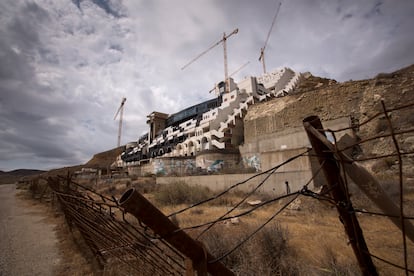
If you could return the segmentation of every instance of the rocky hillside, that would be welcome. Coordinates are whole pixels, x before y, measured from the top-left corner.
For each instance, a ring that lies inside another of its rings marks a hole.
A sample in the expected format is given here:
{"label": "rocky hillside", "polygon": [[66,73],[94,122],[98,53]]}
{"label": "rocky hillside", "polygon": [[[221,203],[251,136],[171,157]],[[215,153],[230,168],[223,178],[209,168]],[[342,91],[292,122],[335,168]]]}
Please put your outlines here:
{"label": "rocky hillside", "polygon": [[317,115],[323,120],[330,120],[346,116],[352,116],[362,121],[381,110],[380,102],[382,98],[389,107],[410,102],[414,102],[414,65],[389,74],[380,74],[372,79],[339,83],[334,80],[320,78],[307,73],[299,85],[291,95],[282,98],[278,98],[252,106],[249,110],[245,118],[246,122],[262,117],[270,116],[274,116],[281,128],[301,126],[303,118],[312,115]]}
{"label": "rocky hillside", "polygon": [[[387,109],[414,103],[414,65],[407,67],[392,73],[382,73],[371,79],[356,81],[349,81],[341,83],[335,81],[314,76],[309,73],[305,73],[301,82],[292,94],[288,96],[274,99],[251,106],[245,118],[245,141],[251,142],[256,139],[255,135],[263,135],[275,133],[292,128],[302,127],[302,121],[306,116],[315,115],[320,117],[322,121],[337,119],[343,117],[348,117],[360,124],[383,110],[381,101],[383,100]],[[414,108],[410,107],[400,111],[390,112],[394,130],[401,130],[414,129]],[[370,137],[383,134],[389,130],[388,124],[383,114],[360,129],[356,134],[362,138]],[[363,145],[365,153],[372,155],[383,155],[395,151],[393,143],[388,139],[375,139],[375,141]],[[398,137],[402,152],[414,151],[414,131]],[[271,119],[272,125],[260,133],[247,131],[249,127],[255,120]],[[410,155],[405,166],[414,166],[414,157]],[[396,160],[388,160],[391,165]]]}
{"label": "rocky hillside", "polygon": [[113,162],[115,162],[116,159],[125,149],[124,145],[120,147],[111,150],[99,153],[94,155],[93,158],[86,163],[85,166],[91,168],[109,168]]}

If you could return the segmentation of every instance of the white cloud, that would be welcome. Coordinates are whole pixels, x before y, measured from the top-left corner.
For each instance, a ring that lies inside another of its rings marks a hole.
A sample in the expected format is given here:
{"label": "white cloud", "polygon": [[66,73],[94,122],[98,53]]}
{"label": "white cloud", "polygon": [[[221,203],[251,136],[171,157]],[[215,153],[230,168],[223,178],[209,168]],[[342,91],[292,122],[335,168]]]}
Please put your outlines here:
{"label": "white cloud", "polygon": [[[155,110],[170,114],[214,96],[207,92],[224,77],[222,45],[217,46],[184,70],[179,70],[182,66],[221,38],[223,33],[239,27],[239,33],[228,39],[228,66],[231,73],[247,61],[251,63],[234,77],[261,74],[261,64],[257,61],[278,2],[269,0],[256,2],[246,0],[234,1],[164,1],[135,1],[45,0],[29,1],[21,0],[0,4],[0,90],[0,169],[9,169],[21,167],[48,168],[85,162],[94,153],[112,148],[116,145],[118,124],[113,118],[122,97],[126,97],[123,137],[124,143],[135,139],[146,130],[146,115]],[[266,64],[268,69],[287,66],[299,71],[310,71],[315,74],[340,80],[369,78],[380,72],[395,70],[414,62],[412,27],[414,7],[414,1],[351,1],[293,0],[283,2],[266,51]]]}

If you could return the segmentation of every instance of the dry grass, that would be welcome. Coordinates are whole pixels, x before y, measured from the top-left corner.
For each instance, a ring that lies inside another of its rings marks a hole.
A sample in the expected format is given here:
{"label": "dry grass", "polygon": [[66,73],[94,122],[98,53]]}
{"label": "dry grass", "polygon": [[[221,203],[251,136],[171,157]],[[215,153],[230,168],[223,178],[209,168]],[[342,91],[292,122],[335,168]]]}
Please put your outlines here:
{"label": "dry grass", "polygon": [[[295,255],[291,247],[288,246],[288,231],[279,224],[274,223],[264,228],[250,240],[222,260],[223,263],[238,275],[297,275],[300,269],[293,262]],[[243,227],[235,227],[231,225],[221,225],[207,232],[202,239],[207,248],[213,255],[218,257],[222,256],[239,244],[254,230],[255,226],[251,226],[243,225]]]}
{"label": "dry grass", "polygon": [[[315,201],[304,198],[302,202],[302,211],[286,210],[273,222],[260,231],[250,240],[223,260],[226,265],[239,275],[355,275],[352,271],[358,270],[349,246],[345,252],[333,254],[338,247],[338,236],[343,232],[343,228],[338,219],[335,212],[332,208]],[[260,209],[240,219],[236,225],[229,222],[220,222],[200,238],[213,255],[219,257],[231,249],[284,205],[287,200],[283,200]],[[231,206],[209,204],[197,207],[177,216],[177,220],[181,228],[199,224],[216,219],[229,210]],[[166,214],[182,209],[185,205],[177,206],[163,206],[162,210]],[[234,215],[253,207],[247,205],[243,205],[232,213]],[[200,229],[189,230],[189,234],[195,237],[200,233]],[[232,195],[234,201],[241,199],[244,194]],[[322,244],[316,241],[323,236],[329,238]],[[324,222],[324,216],[317,215],[323,212],[330,219]],[[343,247],[347,247],[345,237],[340,240]],[[324,253],[327,248],[334,248],[332,252]],[[331,219],[335,223],[330,223]]]}
{"label": "dry grass", "polygon": [[[335,209],[331,206],[311,198],[300,197],[300,210],[286,209],[270,224],[255,235],[247,242],[223,260],[225,264],[239,275],[359,275],[359,271],[355,258]],[[236,245],[259,225],[265,221],[284,205],[287,199],[271,204],[241,218],[237,224],[220,222],[200,238],[215,257],[220,257]],[[372,253],[399,264],[403,264],[401,231],[386,218],[367,215],[358,216],[369,248]],[[64,267],[69,273],[63,275],[79,275],[80,271],[87,276],[92,271],[101,275],[116,275],[120,271],[115,264],[110,268],[106,267],[103,271],[98,265],[90,266],[91,258],[86,247],[81,245],[75,233],[69,231],[59,215],[53,215],[59,219],[57,230],[61,250],[66,255]],[[148,179],[144,181],[133,180],[130,185],[138,189],[167,215],[202,199],[191,197],[200,192],[204,198],[211,195],[211,191],[187,187],[181,184],[162,191],[169,194],[169,201],[164,201],[155,195],[162,190]],[[235,205],[245,195],[239,191],[189,210],[176,216],[176,222],[181,227],[188,227],[217,219]],[[357,190],[351,190],[356,207],[367,208],[372,207],[372,203]],[[380,262],[374,261],[381,275],[402,275],[402,271]],[[125,188],[124,184],[114,183],[114,188],[106,187],[106,192],[112,195],[110,190],[118,194]],[[407,207],[413,209],[414,194],[406,189]],[[251,206],[244,204],[234,211],[233,215],[248,210]],[[393,184],[384,183],[384,187],[391,195],[395,192]],[[414,252],[414,244],[408,240],[410,257]],[[196,237],[201,230],[187,230],[191,236]],[[256,195],[253,199],[260,199],[262,195]],[[414,260],[410,260],[410,266],[414,267]],[[66,238],[74,235],[75,239]]]}
{"label": "dry grass", "polygon": [[[301,207],[299,211],[287,209],[277,216],[271,227],[263,229],[248,242],[223,260],[228,266],[240,275],[361,275],[353,252],[334,207],[310,198],[301,198]],[[263,223],[283,205],[285,201],[280,201],[241,218],[238,224],[220,222],[203,236],[202,239],[214,256],[221,256],[257,227],[258,223]],[[401,265],[403,261],[401,231],[386,218],[367,215],[358,215],[370,251]],[[200,224],[204,222],[214,220],[229,210],[230,206],[218,205],[208,205],[197,207],[177,216],[180,227],[185,227]],[[402,275],[401,270],[387,265],[378,261],[373,261],[381,275]],[[187,205],[163,206],[162,210],[166,215]],[[414,252],[414,244],[408,240],[410,257]],[[200,230],[189,230],[190,235],[196,237]],[[243,206],[234,212],[236,213],[247,210],[248,206]],[[368,199],[363,198],[364,206],[372,206]],[[270,266],[268,256],[278,264]],[[413,261],[410,266],[414,266]]]}
{"label": "dry grass", "polygon": [[154,196],[156,201],[161,205],[171,205],[173,206],[181,204],[193,204],[207,199],[211,197],[212,193],[210,189],[206,187],[199,186],[195,186],[191,187],[187,184],[183,182],[177,182],[167,185],[163,185],[159,187],[158,191],[155,192]]}

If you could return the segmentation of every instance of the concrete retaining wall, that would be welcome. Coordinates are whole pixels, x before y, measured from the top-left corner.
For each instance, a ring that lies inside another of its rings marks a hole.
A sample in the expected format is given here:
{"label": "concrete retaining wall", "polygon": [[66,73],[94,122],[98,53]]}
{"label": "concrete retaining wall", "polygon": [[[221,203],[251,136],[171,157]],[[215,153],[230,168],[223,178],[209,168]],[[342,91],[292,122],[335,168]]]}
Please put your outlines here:
{"label": "concrete retaining wall", "polygon": [[[257,171],[263,171],[268,169],[287,160],[288,158],[300,153],[311,147],[309,140],[303,127],[290,128],[282,131],[276,131],[271,128],[265,127],[273,124],[273,117],[265,117],[250,122],[254,122],[264,128],[264,132],[259,132],[247,131],[248,127],[245,125],[245,132],[252,137],[245,144],[240,146],[239,148],[244,165],[248,167],[256,168]],[[325,129],[330,129],[335,130],[350,127],[351,123],[349,117],[343,117],[334,120],[323,122]],[[282,167],[281,171],[298,170],[311,170],[312,167],[309,160],[304,160],[307,158],[302,158]],[[346,133],[353,135],[352,131],[348,130],[334,134],[338,140]],[[327,137],[333,141],[332,137]]]}
{"label": "concrete retaining wall", "polygon": [[[237,183],[244,181],[249,178],[254,176],[257,174],[226,174],[224,175],[187,176],[183,177],[157,177],[156,183],[160,185],[167,185],[176,182],[184,182],[190,185],[198,185],[207,187],[214,191],[221,191]],[[285,194],[287,192],[285,183],[287,180],[291,192],[293,192],[301,189],[312,176],[311,170],[307,171],[292,171],[272,174],[269,178],[258,191],[264,193],[275,195]],[[262,182],[268,175],[261,175],[241,185],[236,189],[247,192],[250,191]],[[309,189],[313,188],[313,184],[310,184]]]}
{"label": "concrete retaining wall", "polygon": [[240,164],[240,155],[238,151],[222,151],[208,151],[202,152],[196,155],[196,166],[208,172],[218,172],[224,169],[234,169],[239,168]]}
{"label": "concrete retaining wall", "polygon": [[[245,152],[254,153],[274,151],[310,147],[310,143],[303,126],[297,127],[293,127],[286,129],[282,127],[278,128],[276,127],[277,123],[275,122],[281,119],[272,116],[268,116],[251,121],[245,121],[245,143],[240,148],[241,153]],[[351,126],[350,117],[343,117],[334,120],[324,121],[322,123],[325,129],[333,129],[331,130],[346,128]],[[337,134],[338,140],[345,132]],[[352,134],[349,130],[348,134]]]}
{"label": "concrete retaining wall", "polygon": [[134,175],[139,176],[143,176],[150,175],[154,173],[153,166],[149,164],[140,164],[142,165],[129,166],[127,167],[128,173],[128,175],[132,176]]}
{"label": "concrete retaining wall", "polygon": [[196,166],[195,157],[176,157],[172,158],[166,157],[168,158],[157,158],[151,159],[149,163],[136,166],[128,166],[128,173],[131,177],[133,175],[140,176],[144,176],[153,174],[156,175],[180,175],[191,174],[196,172]]}
{"label": "concrete retaining wall", "polygon": [[199,174],[202,172],[217,172],[230,169],[240,169],[242,166],[240,162],[240,155],[237,150],[229,151],[209,151],[201,152],[195,156],[187,157],[160,157],[151,159],[148,163],[135,166],[128,166],[128,174],[131,176],[145,176],[154,174],[160,176],[178,176],[195,174]]}

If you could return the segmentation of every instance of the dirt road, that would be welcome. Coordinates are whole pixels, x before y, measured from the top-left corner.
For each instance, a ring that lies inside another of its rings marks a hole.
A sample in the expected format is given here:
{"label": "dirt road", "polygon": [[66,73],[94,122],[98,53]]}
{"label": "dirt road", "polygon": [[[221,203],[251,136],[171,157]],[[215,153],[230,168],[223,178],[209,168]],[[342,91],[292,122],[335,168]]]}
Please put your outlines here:
{"label": "dirt road", "polygon": [[53,225],[47,223],[44,211],[41,206],[34,205],[16,196],[16,190],[15,185],[0,185],[0,276],[27,275],[54,275],[54,272],[60,262],[60,258],[57,246],[57,240],[53,229]]}

